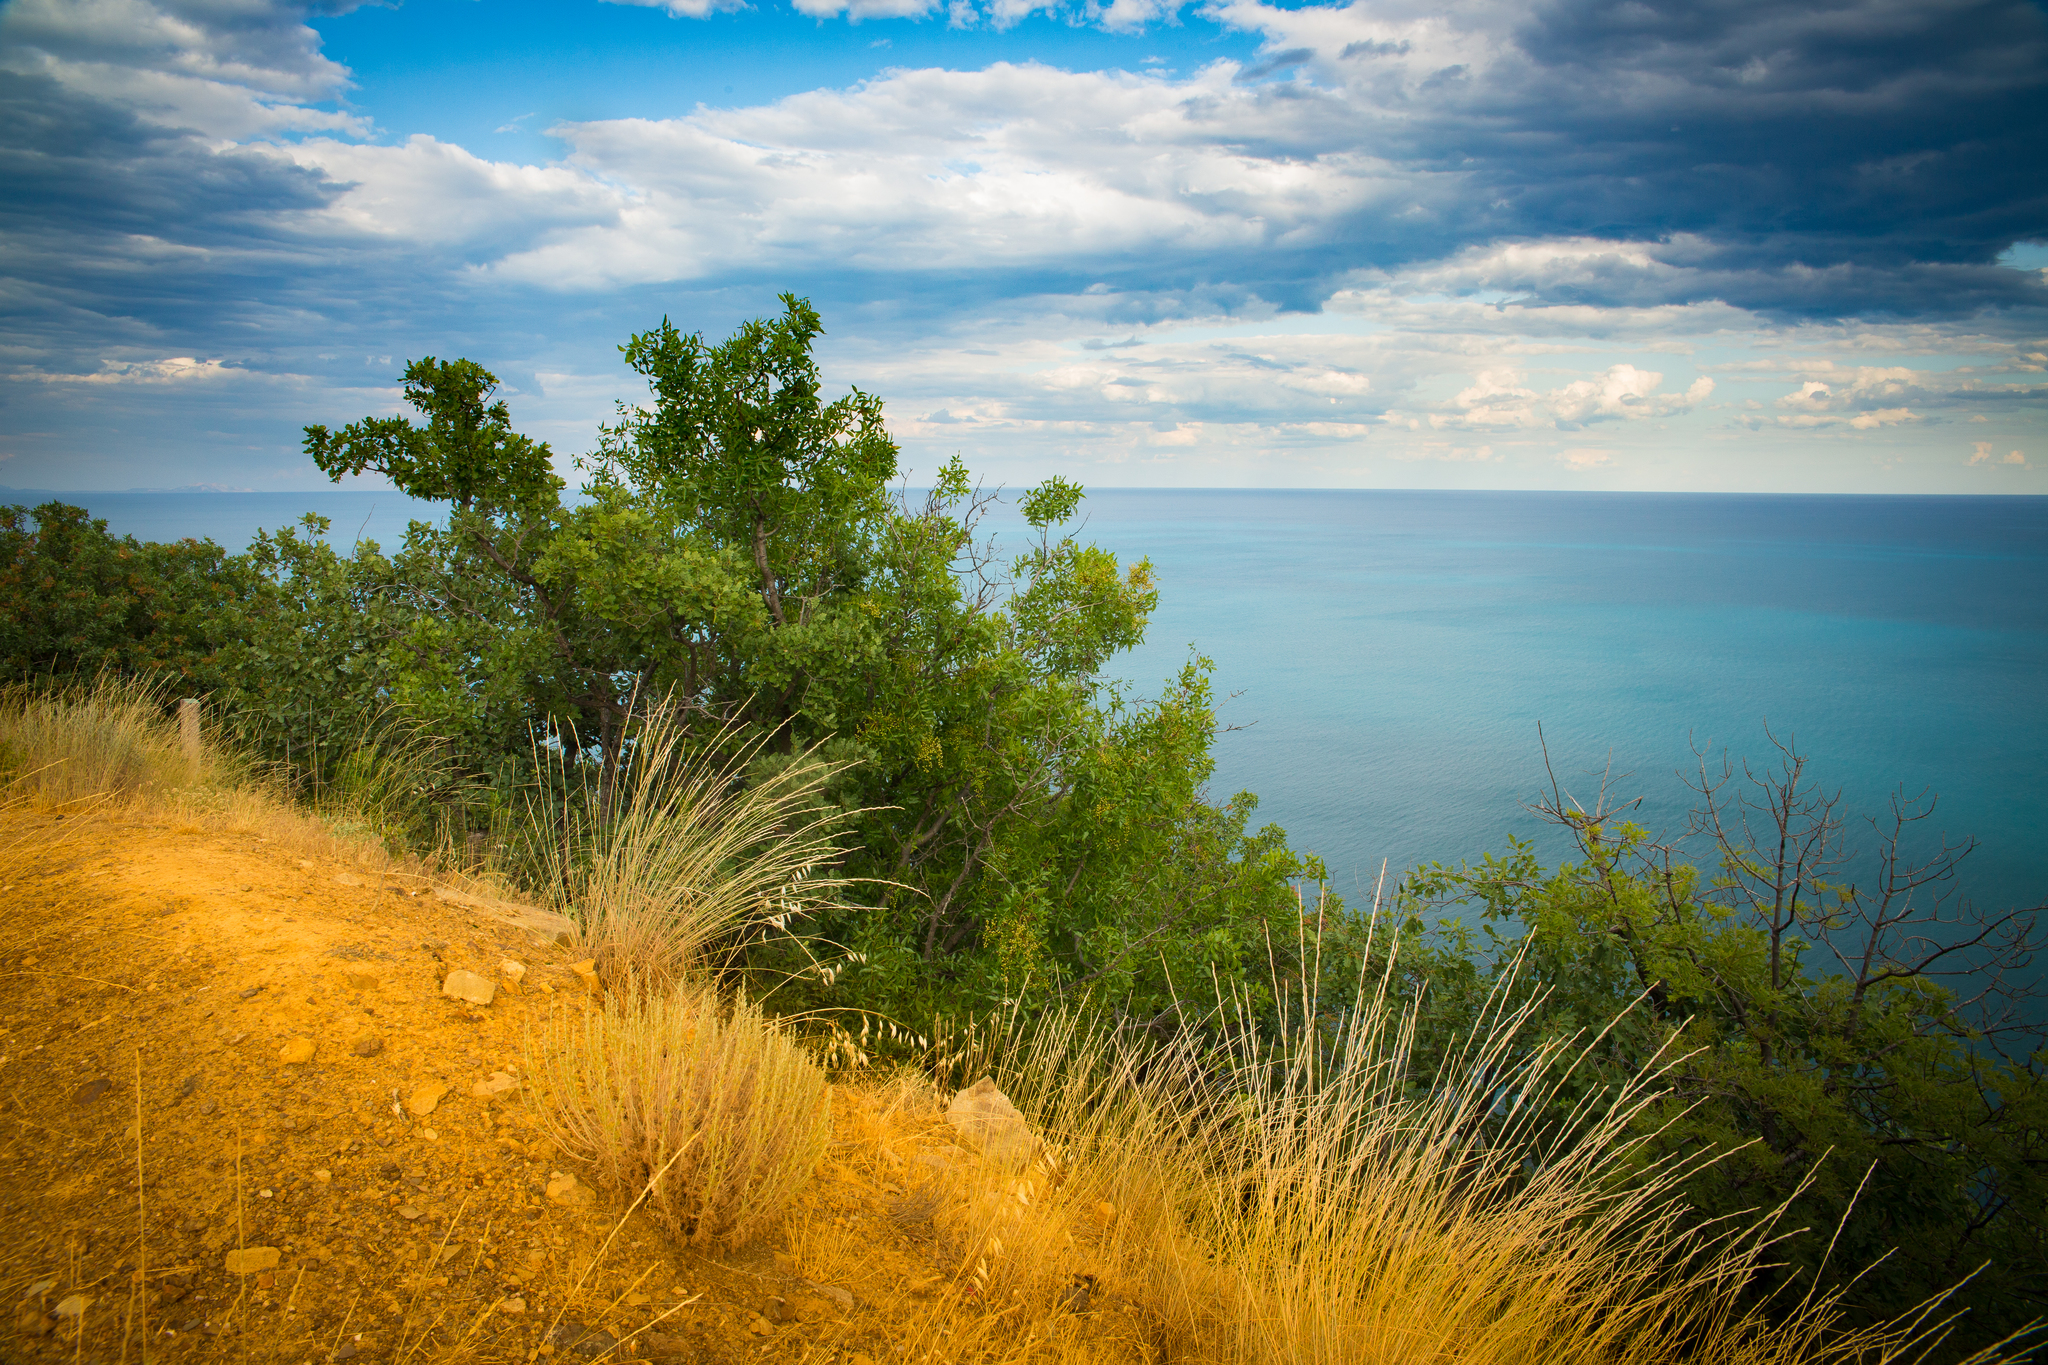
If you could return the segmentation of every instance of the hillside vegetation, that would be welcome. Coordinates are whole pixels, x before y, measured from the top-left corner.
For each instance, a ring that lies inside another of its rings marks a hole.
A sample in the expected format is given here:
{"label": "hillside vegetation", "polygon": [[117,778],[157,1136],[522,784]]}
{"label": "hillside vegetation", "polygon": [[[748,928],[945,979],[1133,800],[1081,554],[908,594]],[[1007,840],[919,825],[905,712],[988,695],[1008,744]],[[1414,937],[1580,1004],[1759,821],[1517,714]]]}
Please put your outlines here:
{"label": "hillside vegetation", "polygon": [[[20,810],[249,810],[559,919],[589,973],[593,1014],[545,1028],[548,1141],[642,1203],[672,1245],[775,1240],[797,1172],[824,1141],[793,1116],[824,1113],[821,1065],[919,1091],[911,1115],[985,1076],[1022,1109],[1048,1162],[1017,1206],[1088,1186],[1064,1154],[1139,1146],[1101,1166],[1102,1190],[1155,1191],[1124,1252],[968,1258],[1023,1299],[1053,1305],[1119,1282],[1152,1351],[1195,1358],[1385,1359],[1419,1310],[1400,1286],[1463,1267],[1440,1337],[1481,1360],[1496,1329],[1597,1358],[1836,1349],[1836,1329],[1902,1340],[1937,1322],[1930,1361],[2004,1349],[2048,1313],[2048,1054],[2026,993],[2038,908],[1969,907],[1951,892],[1968,846],[1927,841],[1928,807],[1902,801],[1862,842],[1882,875],[1852,881],[1854,821],[1789,740],[1765,769],[1702,754],[1693,826],[1667,835],[1635,825],[1626,796],[1577,801],[1559,784],[1533,808],[1571,836],[1574,856],[1546,867],[1522,844],[1466,864],[1410,869],[1361,906],[1346,905],[1247,794],[1212,796],[1210,666],[1197,656],[1148,700],[1102,682],[1105,664],[1141,639],[1157,594],[1150,570],[1075,538],[1083,490],[1056,478],[1017,499],[1029,537],[1003,549],[981,533],[992,498],[956,459],[920,498],[891,490],[898,458],[872,394],[826,401],[811,350],[822,323],[802,299],[714,344],[663,323],[623,348],[648,390],[601,433],[574,498],[473,361],[419,360],[405,374],[413,414],[307,429],[307,453],[335,478],[372,472],[448,510],[394,547],[329,548],[315,522],[262,535],[246,554],[117,538],[73,507],[0,508],[0,668],[12,679],[0,750]],[[210,747],[195,761],[162,725],[178,697],[200,697]],[[1382,1245],[1381,1225],[1402,1207],[1459,1231]],[[641,1073],[699,1047],[714,1072]]]}

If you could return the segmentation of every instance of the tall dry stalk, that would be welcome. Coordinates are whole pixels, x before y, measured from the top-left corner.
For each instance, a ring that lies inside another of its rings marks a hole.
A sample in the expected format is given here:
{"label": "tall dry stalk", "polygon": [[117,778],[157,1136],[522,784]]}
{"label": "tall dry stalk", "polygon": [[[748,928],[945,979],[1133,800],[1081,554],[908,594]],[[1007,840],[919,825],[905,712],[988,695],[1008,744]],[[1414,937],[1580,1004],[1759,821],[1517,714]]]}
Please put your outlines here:
{"label": "tall dry stalk", "polygon": [[[763,740],[745,741],[729,729],[694,743],[679,708],[660,703],[636,726],[618,787],[601,818],[595,793],[559,780],[560,806],[530,811],[528,846],[560,908],[576,921],[602,976],[613,985],[630,978],[653,987],[679,981],[714,949],[753,929],[784,927],[811,907],[829,903],[848,882],[833,873],[843,852],[839,836],[850,815],[822,798],[829,783],[847,765],[801,760],[760,781],[746,780]],[[554,749],[559,769],[576,747],[573,735]]]}

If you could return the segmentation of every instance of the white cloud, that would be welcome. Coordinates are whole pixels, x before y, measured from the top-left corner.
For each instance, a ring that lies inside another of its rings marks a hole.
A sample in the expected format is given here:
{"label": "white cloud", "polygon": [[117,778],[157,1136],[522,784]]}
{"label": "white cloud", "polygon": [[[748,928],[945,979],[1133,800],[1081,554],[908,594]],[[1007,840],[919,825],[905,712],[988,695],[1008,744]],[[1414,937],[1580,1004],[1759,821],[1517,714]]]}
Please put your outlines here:
{"label": "white cloud", "polygon": [[618,3],[644,7],[665,9],[672,17],[698,19],[705,19],[717,13],[741,11],[750,7],[746,0],[608,0],[609,3]]}
{"label": "white cloud", "polygon": [[181,384],[202,383],[234,376],[246,376],[246,371],[229,367],[220,360],[182,356],[143,361],[104,360],[99,370],[81,373],[50,372],[30,369],[10,372],[9,378],[52,384],[114,385],[119,384]]}
{"label": "white cloud", "polygon": [[1528,386],[1519,371],[1512,369],[1481,370],[1472,384],[1456,394],[1449,408],[1429,414],[1429,422],[1437,428],[1508,429],[1552,426],[1566,430],[1602,421],[1668,417],[1687,412],[1712,394],[1715,381],[1702,375],[1681,394],[1659,394],[1663,374],[1620,362],[1596,377],[1577,379],[1542,393]]}
{"label": "white cloud", "polygon": [[1995,455],[1995,446],[1993,442],[1980,441],[1974,443],[1973,453],[1968,462],[1971,465],[1995,464],[2013,466],[2028,467],[2028,461],[2024,453],[2017,449],[2011,450],[2001,457]]}

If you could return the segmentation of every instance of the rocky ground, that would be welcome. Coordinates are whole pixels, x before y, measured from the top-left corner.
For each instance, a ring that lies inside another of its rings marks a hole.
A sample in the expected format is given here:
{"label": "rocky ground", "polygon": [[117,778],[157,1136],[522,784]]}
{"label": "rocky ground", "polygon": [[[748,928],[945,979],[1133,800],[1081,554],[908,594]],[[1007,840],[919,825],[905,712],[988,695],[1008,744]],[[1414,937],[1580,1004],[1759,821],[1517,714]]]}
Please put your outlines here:
{"label": "rocky ground", "polygon": [[550,1010],[579,1009],[592,997],[566,924],[540,912],[407,872],[370,849],[279,836],[276,827],[110,813],[63,816],[20,809],[0,813],[0,1352],[0,1361],[574,1361],[616,1358],[687,1361],[1156,1360],[1148,1328],[1093,1276],[1077,1273],[1054,1301],[997,1305],[966,1224],[1006,1173],[982,1179],[934,1095],[904,1078],[852,1080],[834,1087],[834,1147],[776,1237],[708,1255],[674,1246],[617,1191],[590,1189],[583,1170],[552,1147],[522,1085],[529,1035]]}

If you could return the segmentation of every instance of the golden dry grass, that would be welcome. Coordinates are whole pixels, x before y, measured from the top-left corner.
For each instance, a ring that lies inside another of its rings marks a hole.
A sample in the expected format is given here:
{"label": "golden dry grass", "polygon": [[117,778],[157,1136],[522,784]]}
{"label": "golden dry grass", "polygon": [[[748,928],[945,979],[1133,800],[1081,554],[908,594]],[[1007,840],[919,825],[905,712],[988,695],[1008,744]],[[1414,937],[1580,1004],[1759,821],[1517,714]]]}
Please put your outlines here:
{"label": "golden dry grass", "polygon": [[746,782],[747,765],[760,754],[760,744],[722,733],[703,743],[692,742],[677,708],[657,704],[636,727],[632,753],[610,813],[600,820],[590,814],[600,803],[591,790],[559,810],[530,811],[529,848],[564,912],[574,919],[607,982],[674,983],[705,964],[705,953],[750,931],[782,927],[804,910],[832,899],[846,883],[834,874],[847,813],[819,798],[842,765],[800,760],[765,781]]}
{"label": "golden dry grass", "polygon": [[771,1228],[817,1167],[832,1131],[826,1076],[798,1043],[747,1000],[722,1001],[708,985],[677,983],[660,990],[621,990],[582,1010],[558,1012],[529,1052],[528,1065],[549,1129],[562,1150],[594,1167],[601,1181],[616,1190],[645,1190],[649,1206],[676,1235],[693,1243],[742,1244]]}

